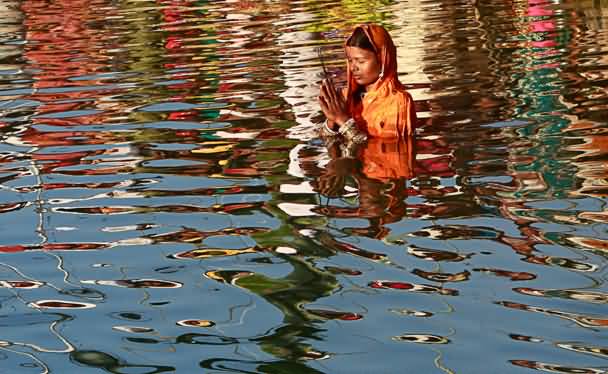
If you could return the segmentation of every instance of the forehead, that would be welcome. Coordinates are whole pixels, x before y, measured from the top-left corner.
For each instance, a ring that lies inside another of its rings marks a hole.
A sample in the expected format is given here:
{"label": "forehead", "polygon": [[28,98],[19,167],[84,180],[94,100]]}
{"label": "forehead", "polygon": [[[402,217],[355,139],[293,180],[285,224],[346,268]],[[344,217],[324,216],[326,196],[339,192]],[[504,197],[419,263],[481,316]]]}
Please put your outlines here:
{"label": "forehead", "polygon": [[371,51],[357,47],[350,46],[346,46],[346,55],[350,58],[373,59],[377,58],[376,57],[375,53]]}

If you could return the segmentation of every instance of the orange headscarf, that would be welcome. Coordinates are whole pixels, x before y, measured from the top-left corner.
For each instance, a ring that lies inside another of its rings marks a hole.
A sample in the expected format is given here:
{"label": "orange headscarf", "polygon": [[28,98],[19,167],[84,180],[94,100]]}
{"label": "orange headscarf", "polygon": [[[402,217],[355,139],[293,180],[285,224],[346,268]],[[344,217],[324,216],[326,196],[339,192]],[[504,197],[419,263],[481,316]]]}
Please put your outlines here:
{"label": "orange headscarf", "polygon": [[[381,26],[373,24],[363,24],[358,26],[353,30],[353,34],[359,28],[363,31],[373,46],[382,68],[382,76],[368,88],[367,92],[361,100],[354,100],[361,88],[356,82],[350,70],[347,71],[347,83],[346,94],[347,104],[351,115],[361,130],[366,132],[372,137],[395,138],[403,138],[413,134],[416,123],[416,116],[413,99],[398,80],[396,48],[388,32]],[[352,34],[345,42],[345,47],[352,38]]]}

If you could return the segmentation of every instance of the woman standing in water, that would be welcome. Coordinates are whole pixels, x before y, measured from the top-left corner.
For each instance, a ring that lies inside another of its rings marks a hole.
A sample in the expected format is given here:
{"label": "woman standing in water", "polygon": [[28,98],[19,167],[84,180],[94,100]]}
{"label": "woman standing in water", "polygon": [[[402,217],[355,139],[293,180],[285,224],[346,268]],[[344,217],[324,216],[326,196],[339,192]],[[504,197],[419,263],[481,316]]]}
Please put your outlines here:
{"label": "woman standing in water", "polygon": [[326,79],[322,82],[319,99],[320,106],[327,119],[323,127],[323,134],[328,135],[341,135],[355,141],[363,140],[367,137],[396,138],[405,138],[413,135],[416,124],[416,115],[412,97],[398,80],[396,48],[388,32],[381,26],[374,24],[364,24],[356,27],[345,43],[345,50],[347,58],[347,87],[338,93],[331,80]]}

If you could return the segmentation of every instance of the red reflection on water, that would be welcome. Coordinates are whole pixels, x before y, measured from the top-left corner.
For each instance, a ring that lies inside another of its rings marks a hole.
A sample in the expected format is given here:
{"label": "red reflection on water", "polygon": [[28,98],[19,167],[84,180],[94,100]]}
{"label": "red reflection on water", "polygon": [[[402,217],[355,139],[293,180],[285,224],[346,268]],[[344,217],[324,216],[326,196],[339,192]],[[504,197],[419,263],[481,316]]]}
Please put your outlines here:
{"label": "red reflection on water", "polygon": [[363,317],[362,315],[355,313],[321,309],[304,309],[308,312],[315,315],[328,319],[336,319],[346,321],[352,321],[362,319]]}
{"label": "red reflection on water", "polygon": [[22,245],[0,246],[0,253],[9,253],[26,251],[31,250],[55,250],[59,251],[64,250],[97,250],[111,247],[109,243],[45,243],[41,245],[34,245],[28,246]]}
{"label": "red reflection on water", "polygon": [[427,293],[437,293],[443,295],[455,296],[459,294],[457,290],[440,287],[429,285],[423,285],[404,282],[391,281],[383,280],[376,280],[369,283],[368,286],[372,288],[379,289],[387,289],[402,290],[414,292]]}
{"label": "red reflection on water", "polygon": [[0,252],[5,253],[10,253],[21,252],[30,249],[30,247],[21,245],[13,245],[11,246],[0,246]]}
{"label": "red reflection on water", "polygon": [[390,289],[409,290],[414,288],[414,285],[410,283],[401,282],[387,281],[381,281],[377,280],[370,283],[369,286],[373,288],[379,289],[383,289],[387,288]]}
{"label": "red reflection on water", "polygon": [[[33,87],[38,91],[29,97],[44,103],[36,109],[38,115],[84,109],[95,109],[95,98],[102,90],[92,91],[83,88],[104,84],[99,80],[73,80],[69,78],[91,75],[107,71],[107,67],[112,65],[110,57],[104,53],[113,39],[108,28],[99,28],[98,24],[117,12],[112,3],[104,0],[85,1],[60,0],[51,4],[37,1],[24,1],[20,7],[25,16],[24,25],[26,30],[25,35],[24,56],[28,61],[29,70],[33,72]],[[67,118],[32,119],[34,123],[51,123],[55,125],[68,125],[102,123],[107,114],[101,113]],[[44,92],[43,89],[62,88],[69,87],[75,89],[54,93]],[[109,92],[111,89],[106,88],[102,91]],[[103,9],[102,13],[97,9]]]}
{"label": "red reflection on water", "polygon": [[[557,47],[558,44],[556,40],[557,34],[556,20],[548,17],[555,16],[555,11],[552,4],[544,0],[528,0],[528,5],[527,14],[530,18],[530,32],[542,34],[542,40],[537,40],[531,41],[531,45],[538,48],[552,48]],[[542,65],[544,67],[557,67],[558,63]]]}
{"label": "red reflection on water", "polygon": [[28,305],[35,308],[48,309],[88,309],[96,307],[95,304],[70,301],[58,300],[40,300],[40,301],[29,303]]}

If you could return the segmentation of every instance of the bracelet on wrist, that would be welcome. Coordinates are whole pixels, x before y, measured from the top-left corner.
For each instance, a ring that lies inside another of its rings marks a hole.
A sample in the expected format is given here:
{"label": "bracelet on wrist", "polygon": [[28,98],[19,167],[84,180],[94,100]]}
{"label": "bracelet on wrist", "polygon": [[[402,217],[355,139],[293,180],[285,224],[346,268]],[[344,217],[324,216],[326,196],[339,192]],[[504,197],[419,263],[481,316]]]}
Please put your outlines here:
{"label": "bracelet on wrist", "polygon": [[338,135],[339,133],[338,131],[334,130],[329,127],[329,121],[327,120],[326,119],[322,127],[322,132],[324,135],[333,136]]}

